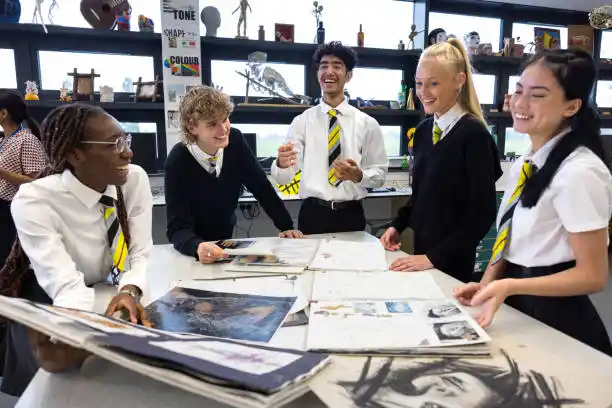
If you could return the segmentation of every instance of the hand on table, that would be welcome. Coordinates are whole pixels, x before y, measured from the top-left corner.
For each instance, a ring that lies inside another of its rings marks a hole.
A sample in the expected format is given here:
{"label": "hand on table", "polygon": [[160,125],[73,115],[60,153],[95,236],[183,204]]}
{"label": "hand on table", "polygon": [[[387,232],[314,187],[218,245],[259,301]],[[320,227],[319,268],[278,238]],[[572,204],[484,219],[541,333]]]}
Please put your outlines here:
{"label": "hand on table", "polygon": [[209,242],[203,242],[198,245],[197,253],[199,262],[203,264],[209,264],[213,263],[219,259],[227,258],[227,254],[219,247],[213,243]]}
{"label": "hand on table", "polygon": [[297,154],[292,143],[290,142],[280,146],[278,150],[277,167],[284,169],[296,165],[297,161]]}
{"label": "hand on table", "polygon": [[354,160],[350,158],[339,160],[334,161],[334,167],[337,178],[341,180],[350,181],[357,183],[361,182],[363,175],[362,171]]}
{"label": "hand on table", "polygon": [[480,283],[472,282],[454,289],[454,294],[461,304],[468,306],[475,306],[484,305],[478,314],[474,318],[481,327],[486,328],[491,324],[496,313],[504,301],[510,294],[510,279],[500,279],[492,282],[486,285]]}
{"label": "hand on table", "polygon": [[380,240],[382,244],[385,249],[391,251],[395,251],[399,250],[401,246],[400,241],[400,237],[397,229],[393,227],[389,227],[381,237]]}
{"label": "hand on table", "polygon": [[304,239],[304,235],[301,231],[297,230],[285,230],[287,231],[282,231],[279,235],[280,239],[281,238]]}
{"label": "hand on table", "polygon": [[410,255],[410,256],[397,259],[390,265],[390,270],[395,271],[410,271],[408,272],[421,271],[434,268],[434,266],[426,255]]}
{"label": "hand on table", "polygon": [[131,295],[127,293],[120,293],[111,299],[111,300],[104,315],[111,316],[117,312],[123,312],[129,317],[129,321],[134,324],[140,324],[147,327],[152,327],[152,323],[148,319],[147,314],[143,306]]}
{"label": "hand on table", "polygon": [[55,373],[64,372],[73,369],[79,368],[90,354],[87,351],[69,346],[65,344],[57,342],[52,342],[50,337],[32,329],[28,329],[28,335],[33,354],[39,366],[47,372]]}

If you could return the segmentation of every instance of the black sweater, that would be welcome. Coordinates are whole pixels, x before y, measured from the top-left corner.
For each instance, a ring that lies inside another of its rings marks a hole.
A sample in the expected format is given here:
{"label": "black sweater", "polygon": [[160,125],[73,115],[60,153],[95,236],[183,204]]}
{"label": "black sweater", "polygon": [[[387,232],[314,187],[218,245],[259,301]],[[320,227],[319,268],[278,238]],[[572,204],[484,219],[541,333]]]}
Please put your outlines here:
{"label": "black sweater", "polygon": [[392,225],[400,232],[410,225],[414,232],[414,254],[426,255],[435,267],[465,282],[471,279],[475,262],[476,247],[494,223],[497,211],[495,182],[502,174],[497,148],[492,137],[484,125],[472,116],[465,114],[455,125],[446,136],[434,146],[432,140],[433,118],[426,119],[417,127],[414,137],[414,165],[412,195],[409,200],[400,210]]}
{"label": "black sweater", "polygon": [[235,213],[243,184],[260,203],[277,228],[282,231],[293,229],[293,222],[282,201],[269,181],[264,171],[248,146],[242,134],[238,129],[231,128],[228,146],[224,149],[221,171],[218,178],[210,175],[192,155],[184,144],[180,143],[174,146],[165,163],[165,194],[167,217],[167,237],[178,251],[185,255],[197,257],[197,247],[202,242],[231,238],[236,221]]}

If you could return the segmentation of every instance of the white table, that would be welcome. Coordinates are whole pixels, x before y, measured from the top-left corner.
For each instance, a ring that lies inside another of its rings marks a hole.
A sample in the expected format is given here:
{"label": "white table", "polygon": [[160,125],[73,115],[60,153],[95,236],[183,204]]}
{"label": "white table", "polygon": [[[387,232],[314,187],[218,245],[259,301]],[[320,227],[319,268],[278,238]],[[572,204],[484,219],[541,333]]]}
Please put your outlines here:
{"label": "white table", "polygon": [[[173,405],[183,408],[218,407],[222,405],[166,385],[97,358],[90,358],[78,373],[60,374],[50,374],[40,370],[17,404],[17,408],[79,408],[85,406],[100,408],[116,408],[120,407],[139,408],[165,408]],[[577,380],[583,384],[612,383],[612,359],[593,349],[505,305],[497,313],[495,323],[487,330],[495,344],[520,354],[519,362],[532,358],[545,359],[550,369],[577,373]],[[192,259],[180,255],[169,245],[155,246],[150,269],[150,291],[152,299],[158,298],[168,291],[173,281],[203,278],[222,273],[220,266],[201,266]],[[303,348],[307,328],[303,327],[282,328],[272,340],[273,345]],[[447,296],[452,296],[452,290],[460,282],[439,271],[433,271],[434,277]],[[312,392],[292,403],[288,407],[303,408],[316,408],[325,406]],[[327,234],[326,238],[356,241],[376,239],[367,233]],[[404,254],[398,252],[388,253],[387,258],[389,262]],[[312,281],[307,278],[302,281],[303,285],[311,285]],[[602,388],[602,393],[611,391]]]}

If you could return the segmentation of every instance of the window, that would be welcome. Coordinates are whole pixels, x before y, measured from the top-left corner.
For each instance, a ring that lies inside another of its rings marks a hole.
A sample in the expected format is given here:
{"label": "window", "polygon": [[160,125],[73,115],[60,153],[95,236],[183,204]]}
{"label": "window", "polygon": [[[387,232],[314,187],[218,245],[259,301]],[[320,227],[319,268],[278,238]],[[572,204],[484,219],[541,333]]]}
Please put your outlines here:
{"label": "window", "polygon": [[[246,78],[239,75],[236,71],[243,72],[247,69],[246,61],[233,61],[211,60],[211,78],[213,83],[217,86],[223,87],[223,91],[229,95],[238,96],[244,96],[246,89]],[[282,75],[289,89],[295,94],[305,95],[305,67],[302,65],[298,65],[278,63],[267,63],[267,66],[275,70]],[[258,90],[251,86],[249,92],[249,96],[271,96],[264,89]],[[285,96],[289,95],[278,91]]]}
{"label": "window", "polygon": [[[376,0],[376,12],[372,12],[372,0],[324,0],[319,2],[324,6],[321,18],[326,32],[326,41],[336,40],[348,45],[356,46],[359,27],[361,23],[365,37],[365,47],[396,49],[400,38],[406,43],[410,31],[413,3],[408,1]],[[313,0],[267,0],[265,1],[250,1],[252,11],[247,11],[247,36],[251,39],[258,39],[259,24],[264,26],[266,40],[274,41],[274,23],[285,23],[294,25],[295,42],[304,43],[316,43],[316,21],[312,14]],[[219,37],[234,38],[237,34],[237,24],[239,17],[239,11],[232,15],[239,2],[224,0],[200,0],[200,7],[213,6],[218,9],[222,17],[222,21],[217,33]],[[201,35],[204,36],[206,32],[205,26],[201,24]],[[290,12],[286,9],[290,3]]]}
{"label": "window", "polygon": [[597,82],[596,98],[596,102],[599,107],[605,107],[607,108],[612,107],[612,80],[604,81],[602,80]]}
{"label": "window", "polygon": [[568,45],[568,31],[567,27],[559,26],[553,26],[537,24],[513,23],[512,34],[513,37],[516,38],[520,37],[519,43],[526,45],[525,52],[530,52],[531,47],[526,44],[530,43],[535,41],[535,35],[534,28],[543,28],[558,29],[560,32],[561,48],[566,49]]}
{"label": "window", "polygon": [[[232,123],[232,126],[238,129],[243,133],[252,133],[256,135],[256,147],[257,157],[277,157],[278,147],[286,142],[290,125],[272,124],[252,124]],[[400,156],[401,126],[381,126],[386,150],[388,156]]]}
{"label": "window", "polygon": [[473,74],[474,83],[480,104],[494,104],[495,102],[496,77],[497,76],[493,75]]}
{"label": "window", "polygon": [[0,61],[2,61],[2,64],[0,64],[0,88],[15,89],[17,88],[16,70],[15,67],[14,51],[11,49],[0,49]]}
{"label": "window", "polygon": [[602,38],[600,50],[600,57],[603,58],[608,59],[612,59],[612,31],[603,31],[602,34]]}
{"label": "window", "polygon": [[475,31],[479,33],[480,39],[480,43],[491,43],[493,51],[499,50],[500,46],[501,20],[499,19],[455,14],[429,12],[429,23],[430,31],[436,28],[444,28],[448,35],[454,35],[462,40],[464,35],[471,31]]}
{"label": "window", "polygon": [[528,135],[520,133],[516,131],[512,128],[506,128],[505,146],[504,153],[506,156],[514,154],[514,155],[519,156],[524,154],[530,145],[530,140]]}
{"label": "window", "polygon": [[132,163],[140,166],[148,173],[155,173],[159,170],[156,162],[159,156],[158,142],[157,137],[157,127],[156,123],[145,123],[119,122],[124,131],[132,136],[132,140],[131,149],[134,154],[132,159]]}
{"label": "window", "polygon": [[509,85],[507,93],[513,94],[516,90],[516,86],[520,78],[520,76],[510,76],[509,79]]}
{"label": "window", "polygon": [[[56,25],[86,28],[91,28],[90,24],[83,18],[77,0],[70,0],[68,1],[57,1],[58,6],[51,11],[52,24]],[[161,32],[161,10],[159,1],[143,0],[129,0],[132,9],[131,20],[131,31],[139,31],[138,22],[138,15],[142,14],[152,19],[154,23],[154,28],[155,32]],[[33,23],[32,18],[37,1],[21,1],[21,12],[20,23]],[[42,15],[46,24],[50,24],[48,15],[52,1],[44,1],[42,8]]]}
{"label": "window", "polygon": [[57,90],[64,86],[72,90],[72,77],[66,75],[75,68],[80,73],[89,73],[93,67],[100,76],[95,79],[94,85],[96,93],[100,86],[111,86],[115,92],[134,92],[136,88],[131,85],[141,77],[143,81],[149,81],[154,79],[153,57],[144,56],[135,56],[108,54],[71,52],[39,51],[39,59],[41,70],[41,88],[45,90]]}
{"label": "window", "polygon": [[365,100],[372,100],[393,101],[398,100],[398,95],[401,88],[401,82],[403,78],[403,72],[400,70],[395,70],[375,68],[357,68],[354,69],[353,79],[346,84],[346,88],[350,94],[352,100],[360,97]]}

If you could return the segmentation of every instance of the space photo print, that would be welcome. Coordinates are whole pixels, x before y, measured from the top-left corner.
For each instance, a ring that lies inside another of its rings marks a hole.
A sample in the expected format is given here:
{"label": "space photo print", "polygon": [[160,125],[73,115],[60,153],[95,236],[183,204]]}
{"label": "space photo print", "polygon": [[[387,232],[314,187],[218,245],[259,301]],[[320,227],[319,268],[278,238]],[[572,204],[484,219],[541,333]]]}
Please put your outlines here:
{"label": "space photo print", "polygon": [[[334,357],[332,368],[313,380],[310,386],[320,399],[329,407],[399,408],[546,408],[591,407],[612,408],[612,393],[604,378],[598,378],[592,373],[581,375],[570,369],[561,373],[535,368],[530,364],[519,362],[503,349],[492,358],[420,358]],[[542,368],[548,365],[541,359]]]}

